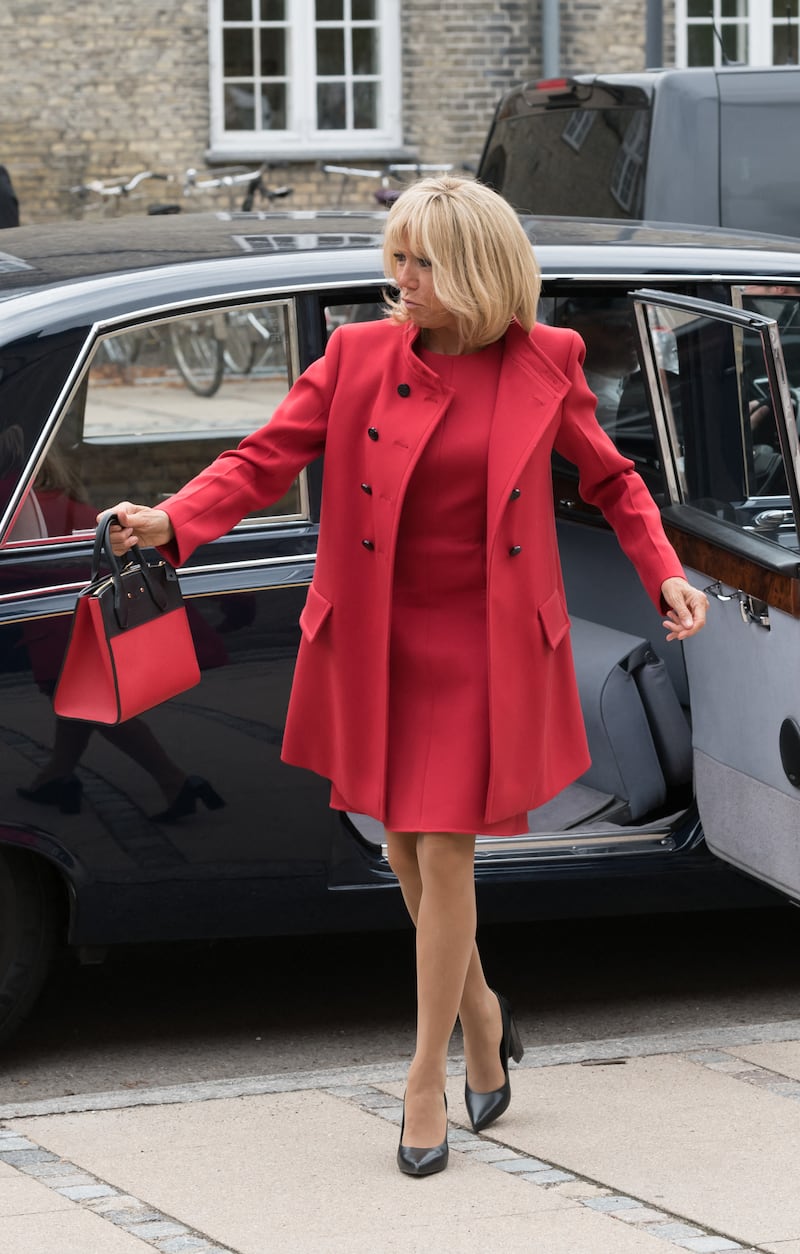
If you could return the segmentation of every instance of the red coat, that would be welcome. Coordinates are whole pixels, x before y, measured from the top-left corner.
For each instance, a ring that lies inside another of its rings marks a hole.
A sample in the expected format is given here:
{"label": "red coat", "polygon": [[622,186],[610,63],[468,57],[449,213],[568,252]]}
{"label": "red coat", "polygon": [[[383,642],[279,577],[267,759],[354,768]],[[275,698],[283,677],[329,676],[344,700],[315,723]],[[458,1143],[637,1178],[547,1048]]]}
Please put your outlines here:
{"label": "red coat", "polygon": [[[321,523],[316,570],[300,620],[302,633],[282,750],[284,760],[327,776],[355,809],[380,819],[384,815],[388,729],[388,674],[393,558],[405,489],[420,454],[446,408],[451,392],[413,353],[414,328],[385,322],[345,325],[332,335],[325,355],[304,373],[266,426],[223,455],[165,504],[177,536],[166,555],[182,564],[197,545],[226,532],[247,513],[280,498],[303,465],[325,451]],[[491,768],[484,821],[491,823],[542,804],[588,768],[589,758],[569,645],[569,625],[556,539],[550,461],[553,448],[579,467],[581,496],[602,508],[657,608],[664,579],[684,572],[662,529],[658,509],[631,463],[620,455],[595,419],[595,402],[582,374],[583,343],[572,330],[537,326],[529,338],[516,323],[507,332],[488,454],[487,565]]]}

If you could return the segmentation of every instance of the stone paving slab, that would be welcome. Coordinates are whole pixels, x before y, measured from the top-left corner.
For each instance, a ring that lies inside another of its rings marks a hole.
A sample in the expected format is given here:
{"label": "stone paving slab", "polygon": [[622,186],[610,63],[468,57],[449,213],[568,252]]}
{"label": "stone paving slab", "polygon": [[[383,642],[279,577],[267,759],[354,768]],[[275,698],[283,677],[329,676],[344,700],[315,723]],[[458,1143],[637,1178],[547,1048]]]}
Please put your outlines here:
{"label": "stone paving slab", "polygon": [[752,1063],[790,1078],[800,1081],[800,1041],[783,1042],[745,1046],[731,1047],[726,1051],[740,1060]]}
{"label": "stone paving slab", "polygon": [[[606,1183],[651,1205],[710,1228],[744,1245],[800,1239],[800,1112],[795,1102],[679,1056],[632,1058],[620,1066],[571,1065],[531,1071],[515,1069],[512,1079],[513,1103],[507,1115],[489,1132],[521,1151],[558,1163],[562,1168]],[[452,1110],[459,1100],[454,1083],[449,1098]]]}
{"label": "stone paving slab", "polygon": [[10,1176],[0,1177],[0,1226],[8,1216],[19,1216],[58,1211],[69,1211],[73,1209],[69,1201],[38,1182],[20,1174],[9,1167]]}
{"label": "stone paving slab", "polygon": [[110,1226],[105,1221],[86,1211],[75,1208],[67,1213],[51,1211],[45,1214],[4,1216],[0,1221],[0,1248],[8,1254],[152,1254],[152,1247],[128,1233]]}

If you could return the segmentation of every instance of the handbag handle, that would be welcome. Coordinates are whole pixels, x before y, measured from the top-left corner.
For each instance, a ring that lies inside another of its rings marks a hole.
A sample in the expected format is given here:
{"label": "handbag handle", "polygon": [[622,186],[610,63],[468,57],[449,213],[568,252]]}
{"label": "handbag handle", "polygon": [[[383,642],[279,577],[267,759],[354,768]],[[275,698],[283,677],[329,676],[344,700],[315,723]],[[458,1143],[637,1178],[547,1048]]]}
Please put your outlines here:
{"label": "handbag handle", "polygon": [[132,564],[137,567],[154,605],[162,612],[168,607],[165,591],[150,576],[150,568],[138,546],[134,545],[128,551],[128,560],[124,565],[114,553],[110,540],[110,528],[112,524],[121,525],[118,516],[112,512],[102,516],[96,530],[92,559],[91,578],[92,585],[99,577],[101,561],[104,556],[110,568],[114,589],[114,609],[119,619],[122,614],[123,600],[121,578],[124,569]]}

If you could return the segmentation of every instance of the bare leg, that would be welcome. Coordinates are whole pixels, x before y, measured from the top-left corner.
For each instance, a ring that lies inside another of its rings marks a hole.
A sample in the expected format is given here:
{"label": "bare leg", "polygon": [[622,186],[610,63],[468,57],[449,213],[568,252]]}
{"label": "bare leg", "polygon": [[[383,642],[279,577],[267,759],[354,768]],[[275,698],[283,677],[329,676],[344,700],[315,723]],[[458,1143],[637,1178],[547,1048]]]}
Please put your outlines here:
{"label": "bare leg", "polygon": [[85,750],[95,726],[88,723],[61,719],[56,716],[53,747],[48,761],[29,786],[32,790],[54,780],[66,779],[70,777]]}
{"label": "bare leg", "polygon": [[486,984],[475,943],[474,838],[460,833],[388,833],[389,860],[399,879],[407,907],[417,927],[417,978],[418,1000],[417,1045],[407,1081],[404,1144],[422,1147],[440,1143],[445,1136],[446,1120],[442,1097],[446,1076],[447,1046],[460,1008],[467,1023],[464,1036],[473,1040],[474,1064],[470,1068],[470,1084],[479,1092],[501,1086],[503,1077],[499,1061],[500,1021],[498,1002]]}
{"label": "bare leg", "polygon": [[148,773],[160,787],[168,803],[172,802],[179,792],[186,779],[186,774],[167,754],[148,725],[141,718],[134,718],[122,724],[97,727],[103,736],[119,750],[127,755]]}

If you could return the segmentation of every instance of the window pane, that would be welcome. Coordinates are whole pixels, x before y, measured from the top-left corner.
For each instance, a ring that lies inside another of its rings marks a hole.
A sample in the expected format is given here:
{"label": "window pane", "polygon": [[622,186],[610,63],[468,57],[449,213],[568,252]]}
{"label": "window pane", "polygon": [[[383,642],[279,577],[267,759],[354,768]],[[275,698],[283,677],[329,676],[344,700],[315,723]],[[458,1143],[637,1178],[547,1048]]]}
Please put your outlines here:
{"label": "window pane", "polygon": [[688,28],[687,50],[689,66],[712,66],[714,62],[714,37],[710,26],[694,26]]}
{"label": "window pane", "polygon": [[597,399],[596,414],[600,423],[624,455],[631,458],[653,491],[662,492],[663,487],[655,436],[638,359],[634,312],[625,294],[599,296],[579,294],[565,298],[555,298],[552,310],[544,316],[552,325],[570,327],[579,333],[585,344],[584,374]]}
{"label": "window pane", "polygon": [[794,17],[798,17],[798,0],[773,0],[772,9],[774,17],[785,20],[787,15],[787,9],[790,16]]}
{"label": "window pane", "polygon": [[712,0],[688,0],[687,13],[689,18],[711,18],[713,15],[713,9]]}
{"label": "window pane", "polygon": [[773,27],[773,65],[796,64],[798,60],[798,26],[794,25],[787,29],[785,25]]}
{"label": "window pane", "polygon": [[[740,527],[751,529],[762,506],[762,497],[786,497],[787,483],[770,397],[767,363],[760,335],[754,329],[733,327],[712,317],[655,306],[646,307],[651,328],[662,336],[669,329],[672,346],[668,360],[658,362],[658,383],[686,502]],[[794,533],[789,544],[797,544]]]}
{"label": "window pane", "polygon": [[286,56],[285,52],[286,38],[284,30],[278,29],[269,29],[260,31],[261,73],[264,77],[284,76],[286,72]]}
{"label": "window pane", "polygon": [[[288,390],[291,381],[288,360],[288,306],[276,304],[180,318],[155,326],[146,326],[104,339],[97,347],[88,372],[70,404],[57,437],[33,488],[43,536],[65,536],[94,528],[93,513],[118,499],[163,500],[222,452],[267,420]],[[281,503],[260,515],[299,513],[300,497],[297,481]],[[189,382],[207,390],[216,382],[216,390],[197,404],[187,404]]]}
{"label": "window pane", "polygon": [[354,128],[359,129],[371,129],[377,127],[378,105],[378,84],[374,82],[367,83],[355,83],[353,89],[354,119]]}
{"label": "window pane", "polygon": [[285,83],[274,83],[262,86],[262,128],[267,129],[282,130],[287,128],[286,109],[286,101],[287,93]]}
{"label": "window pane", "polygon": [[316,19],[318,22],[323,21],[342,21],[344,16],[343,11],[343,0],[316,0]]}
{"label": "window pane", "polygon": [[345,71],[345,56],[344,31],[335,29],[318,29],[316,38],[317,56],[317,75],[343,75]]}
{"label": "window pane", "polygon": [[323,130],[329,129],[333,130],[346,128],[346,102],[345,85],[341,83],[320,83],[317,88],[317,106],[318,114],[317,121],[318,129]]}
{"label": "window pane", "polygon": [[370,29],[354,29],[352,33],[353,49],[353,73],[361,75],[369,75],[378,73],[377,40],[377,31],[373,28]]}
{"label": "window pane", "polygon": [[223,21],[251,21],[253,16],[251,0],[224,0],[223,13]]}
{"label": "window pane", "polygon": [[721,16],[724,18],[746,18],[747,14],[748,0],[721,0]]}
{"label": "window pane", "polygon": [[255,101],[252,87],[246,85],[226,84],[224,91],[225,117],[225,129],[230,130],[256,130],[255,115]]}
{"label": "window pane", "polygon": [[252,75],[254,71],[253,36],[251,29],[224,29],[223,36],[223,54],[224,72],[225,76],[247,77]]}
{"label": "window pane", "polygon": [[281,21],[285,20],[285,11],[284,0],[261,0],[261,21]]}
{"label": "window pane", "polygon": [[355,21],[360,21],[375,20],[375,0],[352,0],[351,8],[352,18]]}
{"label": "window pane", "polygon": [[733,62],[748,63],[748,32],[746,27],[740,24],[733,24],[722,28],[722,40],[725,53],[728,59]]}

